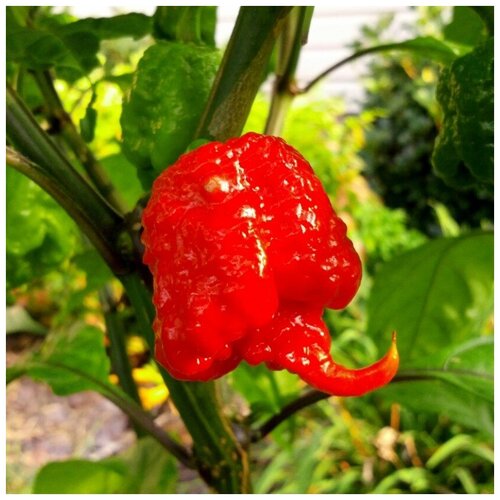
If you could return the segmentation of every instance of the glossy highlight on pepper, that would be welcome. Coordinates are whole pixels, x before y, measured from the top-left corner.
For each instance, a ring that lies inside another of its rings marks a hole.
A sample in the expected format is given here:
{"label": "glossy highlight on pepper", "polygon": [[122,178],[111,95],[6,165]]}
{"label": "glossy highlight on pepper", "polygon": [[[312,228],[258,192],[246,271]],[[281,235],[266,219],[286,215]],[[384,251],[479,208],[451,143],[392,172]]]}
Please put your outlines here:
{"label": "glossy highlight on pepper", "polygon": [[243,360],[253,365],[264,362],[271,370],[287,369],[318,389],[336,395],[357,396],[384,385],[392,379],[398,369],[398,356],[394,337],[390,349],[382,359],[367,368],[352,370],[335,363],[330,354],[331,338],[322,317],[325,308],[343,309],[357,293],[361,279],[361,261],[346,233],[346,226],[336,215],[320,181],[302,155],[280,138],[253,133],[225,142],[212,142],[182,156],[155,180],[149,202],[143,213],[144,262],[149,266],[154,278],[156,357],[172,376],[182,380],[205,381],[217,378],[231,371]]}

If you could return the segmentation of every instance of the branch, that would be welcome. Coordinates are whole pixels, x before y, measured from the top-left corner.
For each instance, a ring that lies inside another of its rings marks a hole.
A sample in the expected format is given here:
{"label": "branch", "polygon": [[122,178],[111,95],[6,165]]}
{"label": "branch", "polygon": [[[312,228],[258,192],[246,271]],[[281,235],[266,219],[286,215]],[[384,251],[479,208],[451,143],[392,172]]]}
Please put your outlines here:
{"label": "branch", "polygon": [[113,367],[119,380],[119,384],[126,394],[141,407],[141,401],[138,392],[137,387],[132,375],[132,370],[126,348],[126,334],[122,320],[119,315],[117,308],[117,304],[109,285],[105,285],[99,292],[99,297],[104,316],[106,328],[106,332],[110,341],[110,355]]}
{"label": "branch", "polygon": [[6,164],[28,177],[54,198],[76,223],[80,229],[89,239],[115,274],[120,275],[128,271],[128,264],[116,250],[116,242],[110,227],[99,225],[99,219],[95,219],[100,212],[89,209],[86,204],[82,204],[78,197],[68,191],[60,181],[35,162],[31,161],[20,153],[7,146],[6,151]]}
{"label": "branch", "polygon": [[265,135],[280,135],[282,130],[285,118],[294,97],[297,93],[297,89],[295,79],[295,74],[304,38],[304,33],[307,22],[311,18],[313,7],[295,7],[287,18],[278,42],[279,50],[279,57],[277,66],[276,75],[271,98],[271,105],[264,131]]}
{"label": "branch", "polygon": [[[258,442],[266,436],[282,423],[289,418],[302,409],[314,404],[324,399],[328,399],[332,395],[316,390],[311,390],[283,407],[278,413],[270,418],[258,428],[250,433],[250,443]],[[395,376],[391,383],[426,380],[436,380],[435,376],[422,374],[403,374]]]}
{"label": "branch", "polygon": [[282,423],[300,410],[306,407],[314,404],[322,400],[330,397],[331,395],[317,390],[311,390],[283,407],[279,412],[268,420],[257,429],[250,434],[250,442],[254,443],[262,439],[266,436]]}
{"label": "branch", "polygon": [[437,61],[447,62],[455,58],[455,54],[446,45],[435,40],[424,37],[405,41],[378,45],[360,50],[354,53],[331,66],[317,76],[298,92],[302,94],[307,92],[320,81],[334,71],[346,64],[364,56],[369,54],[394,50],[415,52],[416,53],[422,53]]}
{"label": "branch", "polygon": [[158,441],[163,447],[188,468],[195,468],[192,457],[186,449],[167,434],[162,428],[158,426],[150,416],[132,400],[125,396],[120,391],[83,371],[63,363],[34,361],[35,362],[29,362],[26,368],[28,371],[30,366],[54,367],[68,371],[91,382],[96,386],[96,390],[123,411],[135,424],[139,426]]}
{"label": "branch", "polygon": [[[172,377],[162,366],[158,365],[159,370],[169,390],[170,396],[193,440],[194,451],[199,471],[204,480],[219,492],[226,493],[249,493],[249,487],[247,455],[236,438],[222,412],[220,401],[213,382],[182,382]],[[120,279],[134,308],[141,333],[146,340],[151,352],[155,352],[155,335],[152,328],[155,312],[151,298],[151,293],[136,273],[121,277]]]}

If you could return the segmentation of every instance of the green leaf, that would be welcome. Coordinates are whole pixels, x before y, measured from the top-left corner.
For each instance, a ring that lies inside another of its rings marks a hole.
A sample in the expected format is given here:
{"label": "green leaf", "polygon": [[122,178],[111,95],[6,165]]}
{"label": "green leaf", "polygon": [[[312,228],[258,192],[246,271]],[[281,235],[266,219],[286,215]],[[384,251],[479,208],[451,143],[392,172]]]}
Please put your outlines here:
{"label": "green leaf", "polygon": [[[493,433],[493,392],[494,387],[493,362],[493,337],[485,337],[472,340],[464,344],[444,349],[430,356],[415,360],[410,368],[400,370],[398,377],[403,379],[408,378],[406,382],[396,382],[377,392],[380,396],[408,407],[418,412],[429,412],[444,415],[466,426],[480,430],[489,434]],[[419,381],[419,377],[425,379]]]}
{"label": "green leaf", "polygon": [[452,346],[427,357],[419,359],[412,363],[413,369],[408,371],[424,375],[429,374],[445,381],[488,401],[493,405],[494,397],[493,379],[494,375],[493,336],[475,338],[463,344]]}
{"label": "green leaf", "polygon": [[100,40],[115,39],[125,37],[131,37],[137,40],[151,33],[152,29],[152,18],[143,14],[137,13],[130,13],[106,18],[85,18],[65,25],[60,28],[64,35],[76,34],[84,32],[91,33]]}
{"label": "green leaf", "polygon": [[7,217],[6,239],[7,255],[7,287],[16,287],[28,282],[33,279],[44,275],[48,272],[61,266],[73,253],[76,243],[76,226],[66,213],[59,207],[55,201],[33,182],[13,169],[9,168],[6,173]]}
{"label": "green leaf", "polygon": [[131,37],[138,40],[152,31],[152,19],[142,14],[132,13],[108,18],[90,18],[68,23],[62,23],[58,17],[52,17],[42,20],[42,26],[27,27],[20,23],[20,16],[8,15],[7,26],[7,60],[22,64],[31,70],[42,70],[55,67],[59,77],[72,81],[87,74],[91,70],[100,64],[97,58],[101,40],[125,37]]}
{"label": "green leaf", "polygon": [[446,64],[452,62],[456,57],[456,55],[450,47],[445,43],[435,38],[428,36],[424,37],[419,37],[399,43],[391,44],[393,45],[392,50],[400,50],[409,51],[413,53],[435,61]]}
{"label": "green leaf", "polygon": [[119,153],[100,159],[101,166],[105,169],[115,187],[127,204],[130,209],[134,207],[139,199],[145,193],[137,176],[137,168],[131,163],[127,159],[123,154]]}
{"label": "green leaf", "polygon": [[390,331],[397,330],[402,369],[409,366],[412,360],[435,353],[439,350],[465,341],[480,334],[493,307],[493,235],[489,233],[473,233],[457,238],[445,238],[427,243],[388,262],[376,276],[368,305],[368,334],[376,340],[385,335],[388,342]]}
{"label": "green leaf", "polygon": [[93,494],[163,494],[174,493],[177,480],[177,467],[173,458],[154,440],[148,437],[140,440],[131,448],[122,454],[115,457],[97,462],[93,462],[85,460],[73,460],[49,463],[38,472],[34,482],[33,493],[66,494],[74,493]]}
{"label": "green leaf", "polygon": [[50,385],[54,393],[58,395],[67,395],[86,390],[94,390],[100,392],[106,387],[112,387],[108,380],[108,376],[110,369],[110,363],[105,351],[103,332],[94,327],[79,324],[67,330],[52,332],[45,341],[40,352],[35,354],[26,364],[26,371],[28,375],[37,380],[42,381]]}
{"label": "green leaf", "polygon": [[432,241],[387,263],[375,278],[368,306],[369,313],[368,332],[374,339],[391,330],[397,330],[401,361],[397,381],[378,391],[377,395],[417,411],[442,414],[464,425],[489,433],[493,432],[493,337],[480,337],[493,309],[493,235],[489,233],[472,233],[458,238],[448,238]]}
{"label": "green leaf", "polygon": [[175,460],[157,441],[150,437],[147,437],[140,440],[130,449],[123,453],[120,459],[124,462],[127,473],[123,483],[118,492],[123,493],[154,494],[161,494],[176,493],[175,489],[177,481],[177,465]]}
{"label": "green leaf", "polygon": [[491,188],[493,181],[494,155],[494,104],[493,65],[494,44],[492,37],[473,51],[457,59],[440,74],[437,89],[437,99],[443,111],[443,121],[439,135],[436,140],[432,161],[436,173],[449,185],[462,189],[474,185],[485,185]]}
{"label": "green leaf", "polygon": [[14,305],[6,308],[6,333],[9,334],[20,332],[24,332],[37,335],[45,335],[47,332],[47,328],[33,319],[26,310],[26,309],[19,305]]}
{"label": "green leaf", "polygon": [[124,476],[123,470],[116,470],[116,465],[103,462],[92,462],[84,460],[70,460],[66,461],[49,463],[40,469],[35,479],[33,489],[33,493],[70,494],[87,494],[116,493],[122,483]]}
{"label": "green leaf", "polygon": [[10,21],[7,25],[7,59],[23,65],[29,69],[36,70],[43,70],[55,67],[59,75],[69,79],[74,79],[83,75],[99,64],[96,55],[99,48],[99,39],[90,32],[71,33],[65,34],[61,32],[53,33],[45,30],[21,26]]}
{"label": "green leaf", "polygon": [[87,280],[85,292],[86,293],[91,290],[98,290],[106,284],[113,276],[108,266],[104,262],[102,258],[95,249],[90,249],[74,256],[72,261],[75,265],[86,273],[86,280]]}
{"label": "green leaf", "polygon": [[17,379],[26,374],[26,369],[24,366],[18,365],[13,365],[15,366],[8,367],[6,370],[6,385],[10,384],[12,382]]}
{"label": "green leaf", "polygon": [[413,467],[409,468],[400,469],[384,477],[374,488],[371,493],[378,494],[398,493],[401,491],[395,487],[400,483],[408,485],[405,489],[412,493],[428,493],[431,483],[431,478],[428,471],[421,467]]}
{"label": "green leaf", "polygon": [[426,466],[427,468],[432,469],[436,468],[438,465],[458,452],[465,451],[475,454],[493,463],[493,452],[490,450],[478,444],[476,444],[471,436],[463,434],[460,434],[455,436],[440,446],[427,461]]}
{"label": "green leaf", "polygon": [[459,44],[473,46],[479,43],[484,33],[484,25],[477,13],[472,8],[465,6],[455,6],[453,9],[453,16],[451,22],[443,28],[443,34],[446,40]]}
{"label": "green leaf", "polygon": [[251,406],[254,412],[260,417],[279,411],[284,404],[295,396],[300,392],[300,387],[298,377],[286,371],[271,371],[266,367],[262,365],[250,366],[245,363],[241,363],[231,374],[231,386],[244,397]]}

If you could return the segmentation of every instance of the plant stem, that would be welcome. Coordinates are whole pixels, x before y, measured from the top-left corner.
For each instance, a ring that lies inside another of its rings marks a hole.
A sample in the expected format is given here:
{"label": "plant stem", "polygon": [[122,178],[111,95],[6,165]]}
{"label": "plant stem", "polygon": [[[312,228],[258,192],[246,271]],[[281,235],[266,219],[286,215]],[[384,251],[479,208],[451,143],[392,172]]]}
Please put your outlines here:
{"label": "plant stem", "polygon": [[[250,487],[248,471],[248,458],[245,452],[236,439],[232,430],[222,412],[220,402],[214,382],[203,383],[187,382],[179,381],[170,376],[163,367],[159,366],[160,372],[168,388],[173,401],[193,439],[195,456],[199,472],[207,483],[221,493],[250,493]],[[136,312],[142,333],[148,344],[151,352],[154,352],[154,333],[151,326],[154,320],[155,312],[151,299],[151,295],[136,273],[121,277],[122,283]]]}
{"label": "plant stem", "polygon": [[287,15],[292,7],[241,7],[230,40],[226,49],[205,110],[194,138],[204,138],[212,140],[224,141],[240,134],[260,85],[264,72],[276,39]]}
{"label": "plant stem", "polygon": [[[282,423],[299,411],[322,400],[332,397],[330,394],[315,390],[310,390],[285,406],[276,414],[271,417],[261,426],[250,433],[250,442],[256,442],[261,440]],[[427,380],[436,380],[440,377],[431,374],[429,375],[410,372],[397,374],[391,382],[392,383]]]}
{"label": "plant stem", "polygon": [[110,350],[112,365],[118,377],[120,386],[128,396],[141,406],[141,402],[133,376],[126,348],[126,333],[116,307],[116,301],[113,296],[108,284],[99,291],[99,296],[104,315],[107,333],[110,341]]}
{"label": "plant stem", "polygon": [[26,366],[26,370],[29,372],[30,367],[46,367],[57,368],[68,371],[78,376],[91,382],[95,387],[97,391],[112,402],[119,408],[137,425],[143,429],[154,438],[166,449],[182,463],[190,468],[194,468],[193,459],[186,449],[168,435],[164,430],[157,426],[153,419],[141,408],[132,400],[127,397],[114,387],[97,379],[81,370],[63,363],[36,361],[30,361]]}
{"label": "plant stem", "polygon": [[285,119],[294,97],[297,93],[297,88],[295,80],[295,74],[299,59],[301,49],[304,39],[304,34],[312,13],[313,7],[295,7],[287,18],[279,40],[279,59],[273,91],[271,99],[271,106],[265,127],[265,134],[272,135],[280,135],[282,131]]}
{"label": "plant stem", "polygon": [[269,419],[257,429],[250,434],[250,442],[256,442],[262,439],[275,429],[277,427],[297,412],[306,407],[316,403],[321,400],[329,398],[330,395],[317,390],[311,390],[283,407],[278,413]]}
{"label": "plant stem", "polygon": [[384,52],[394,50],[415,52],[415,48],[410,45],[405,46],[404,42],[399,42],[397,43],[393,43],[378,45],[363,49],[356,52],[334,64],[325,70],[308,83],[308,84],[297,92],[301,94],[306,93],[324,78],[334,71],[351,62],[366,55],[379,52]]}
{"label": "plant stem", "polygon": [[77,130],[70,116],[65,110],[54,86],[50,73],[47,71],[41,72],[34,72],[34,76],[40,90],[44,98],[45,103],[49,120],[56,120],[59,126],[63,137],[85,169],[87,174],[98,191],[109,203],[121,213],[125,213],[127,209],[125,204],[121,197],[113,185],[106,172],[90,150],[85,142]]}

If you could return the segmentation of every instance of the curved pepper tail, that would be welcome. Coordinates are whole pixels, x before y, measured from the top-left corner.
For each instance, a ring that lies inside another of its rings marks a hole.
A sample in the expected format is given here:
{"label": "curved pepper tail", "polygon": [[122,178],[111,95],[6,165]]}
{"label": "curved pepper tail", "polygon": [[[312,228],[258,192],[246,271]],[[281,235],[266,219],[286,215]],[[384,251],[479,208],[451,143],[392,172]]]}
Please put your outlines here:
{"label": "curved pepper tail", "polygon": [[377,389],[389,383],[396,374],[399,366],[399,356],[396,343],[396,332],[393,332],[391,345],[385,356],[370,366],[360,369],[350,369],[336,363],[330,358],[323,363],[320,371],[306,374],[300,374],[303,379],[311,385],[324,392],[338,396],[360,396],[366,393]]}

